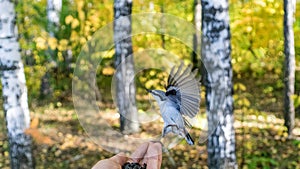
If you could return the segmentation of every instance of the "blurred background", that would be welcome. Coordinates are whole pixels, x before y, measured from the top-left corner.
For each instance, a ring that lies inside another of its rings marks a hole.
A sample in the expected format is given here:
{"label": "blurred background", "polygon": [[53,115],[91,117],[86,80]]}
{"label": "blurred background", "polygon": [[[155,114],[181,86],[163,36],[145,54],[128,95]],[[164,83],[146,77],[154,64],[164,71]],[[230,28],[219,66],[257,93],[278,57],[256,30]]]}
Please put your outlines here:
{"label": "blurred background", "polygon": [[[99,160],[112,156],[113,154],[104,150],[98,145],[90,140],[80,124],[72,103],[72,79],[77,57],[82,48],[98,29],[113,22],[113,1],[105,0],[63,0],[58,20],[50,22],[47,16],[47,0],[23,0],[17,2],[16,7],[18,32],[28,91],[28,100],[33,129],[30,133],[34,140],[34,147],[33,152],[36,162],[36,168],[90,168]],[[295,128],[293,132],[296,137],[288,140],[287,130],[284,126],[283,114],[284,108],[283,103],[284,47],[283,24],[283,1],[271,0],[231,0],[229,4],[232,52],[231,52],[233,73],[235,118],[236,146],[237,161],[240,168],[300,168],[300,162],[300,35],[300,10],[296,10],[294,27],[296,59],[295,88],[294,103],[296,114]],[[150,0],[133,0],[132,13],[151,12],[165,12],[179,17],[194,24],[194,0]],[[194,63],[192,50],[182,43],[173,38],[156,34],[132,36],[133,52],[137,52],[147,48],[161,48],[172,53],[186,63]],[[97,76],[98,94],[102,96],[99,103],[107,114],[116,113],[111,94],[111,83],[114,72],[114,49],[107,51],[97,70]],[[183,142],[169,151],[171,155],[175,160],[177,168],[207,168],[206,142],[195,147],[187,147]],[[167,76],[166,72],[155,70],[142,72],[137,77],[137,107],[140,114],[150,107],[148,94],[143,89],[140,84],[148,88],[163,88]],[[0,168],[9,168],[9,150],[4,112],[0,109]],[[147,60],[148,55],[160,58],[159,53],[149,51],[138,55],[137,60]],[[107,119],[114,128],[119,128],[119,116],[108,116]],[[156,134],[161,132],[161,126],[146,126],[141,126],[142,132],[151,127]],[[205,119],[204,87],[202,91],[201,115]],[[163,168],[174,168],[169,160],[163,160]],[[193,136],[198,136],[201,130],[196,127],[191,132]],[[300,9],[300,3],[296,3],[296,9]],[[168,159],[165,153],[163,159]],[[0,104],[4,104],[2,98]],[[0,96],[2,90],[0,85]]]}

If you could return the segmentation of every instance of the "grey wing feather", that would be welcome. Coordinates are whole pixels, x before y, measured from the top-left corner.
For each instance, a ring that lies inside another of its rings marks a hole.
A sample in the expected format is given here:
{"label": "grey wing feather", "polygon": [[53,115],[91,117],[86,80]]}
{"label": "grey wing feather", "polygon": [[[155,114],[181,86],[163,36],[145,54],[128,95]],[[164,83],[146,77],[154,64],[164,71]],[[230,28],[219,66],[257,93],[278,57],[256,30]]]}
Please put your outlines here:
{"label": "grey wing feather", "polygon": [[192,124],[185,118],[183,116],[184,124],[185,126],[189,128],[192,128]]}
{"label": "grey wing feather", "polygon": [[191,71],[192,66],[190,65],[183,71],[182,72],[183,66],[184,66],[182,62],[181,64],[176,72],[174,74],[175,68],[175,67],[172,68],[170,74],[168,78],[168,84],[166,88],[166,94],[170,100],[174,102],[180,108],[180,112],[184,115],[185,115],[191,118],[195,116],[199,111],[200,105],[200,83],[198,78],[195,78],[197,71],[198,70],[196,70],[192,72]]}

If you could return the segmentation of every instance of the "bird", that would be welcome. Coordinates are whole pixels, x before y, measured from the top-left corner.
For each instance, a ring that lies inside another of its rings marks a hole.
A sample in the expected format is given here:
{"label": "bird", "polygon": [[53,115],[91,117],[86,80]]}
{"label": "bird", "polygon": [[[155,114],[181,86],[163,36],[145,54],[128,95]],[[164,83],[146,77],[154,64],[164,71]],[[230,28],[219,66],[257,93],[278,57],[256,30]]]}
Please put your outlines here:
{"label": "bird", "polygon": [[191,136],[187,131],[186,127],[191,127],[191,125],[185,117],[194,118],[199,111],[200,107],[200,78],[196,78],[197,72],[197,68],[192,72],[192,65],[188,65],[186,69],[183,71],[184,65],[182,62],[175,73],[176,66],[173,66],[168,77],[167,83],[168,84],[164,86],[166,91],[146,89],[154,98],[158,104],[160,111],[162,117],[164,122],[164,126],[162,132],[162,137],[166,136],[167,134],[171,132],[184,138],[189,145],[194,145],[194,141]]}

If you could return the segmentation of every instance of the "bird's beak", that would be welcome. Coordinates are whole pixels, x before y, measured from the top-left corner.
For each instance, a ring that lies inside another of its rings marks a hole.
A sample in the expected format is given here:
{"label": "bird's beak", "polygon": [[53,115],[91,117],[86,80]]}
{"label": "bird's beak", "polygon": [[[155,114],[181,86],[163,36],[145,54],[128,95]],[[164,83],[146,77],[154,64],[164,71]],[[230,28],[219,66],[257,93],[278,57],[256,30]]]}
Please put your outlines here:
{"label": "bird's beak", "polygon": [[152,90],[148,89],[146,89],[147,92],[152,93]]}

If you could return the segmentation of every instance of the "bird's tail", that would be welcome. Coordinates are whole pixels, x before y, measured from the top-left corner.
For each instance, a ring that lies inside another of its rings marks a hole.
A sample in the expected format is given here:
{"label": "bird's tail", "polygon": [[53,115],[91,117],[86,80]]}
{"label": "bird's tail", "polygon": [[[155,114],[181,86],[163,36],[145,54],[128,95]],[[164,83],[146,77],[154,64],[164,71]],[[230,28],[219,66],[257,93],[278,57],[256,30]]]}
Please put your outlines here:
{"label": "bird's tail", "polygon": [[185,139],[189,145],[194,145],[194,142],[192,138],[188,132],[185,136]]}

